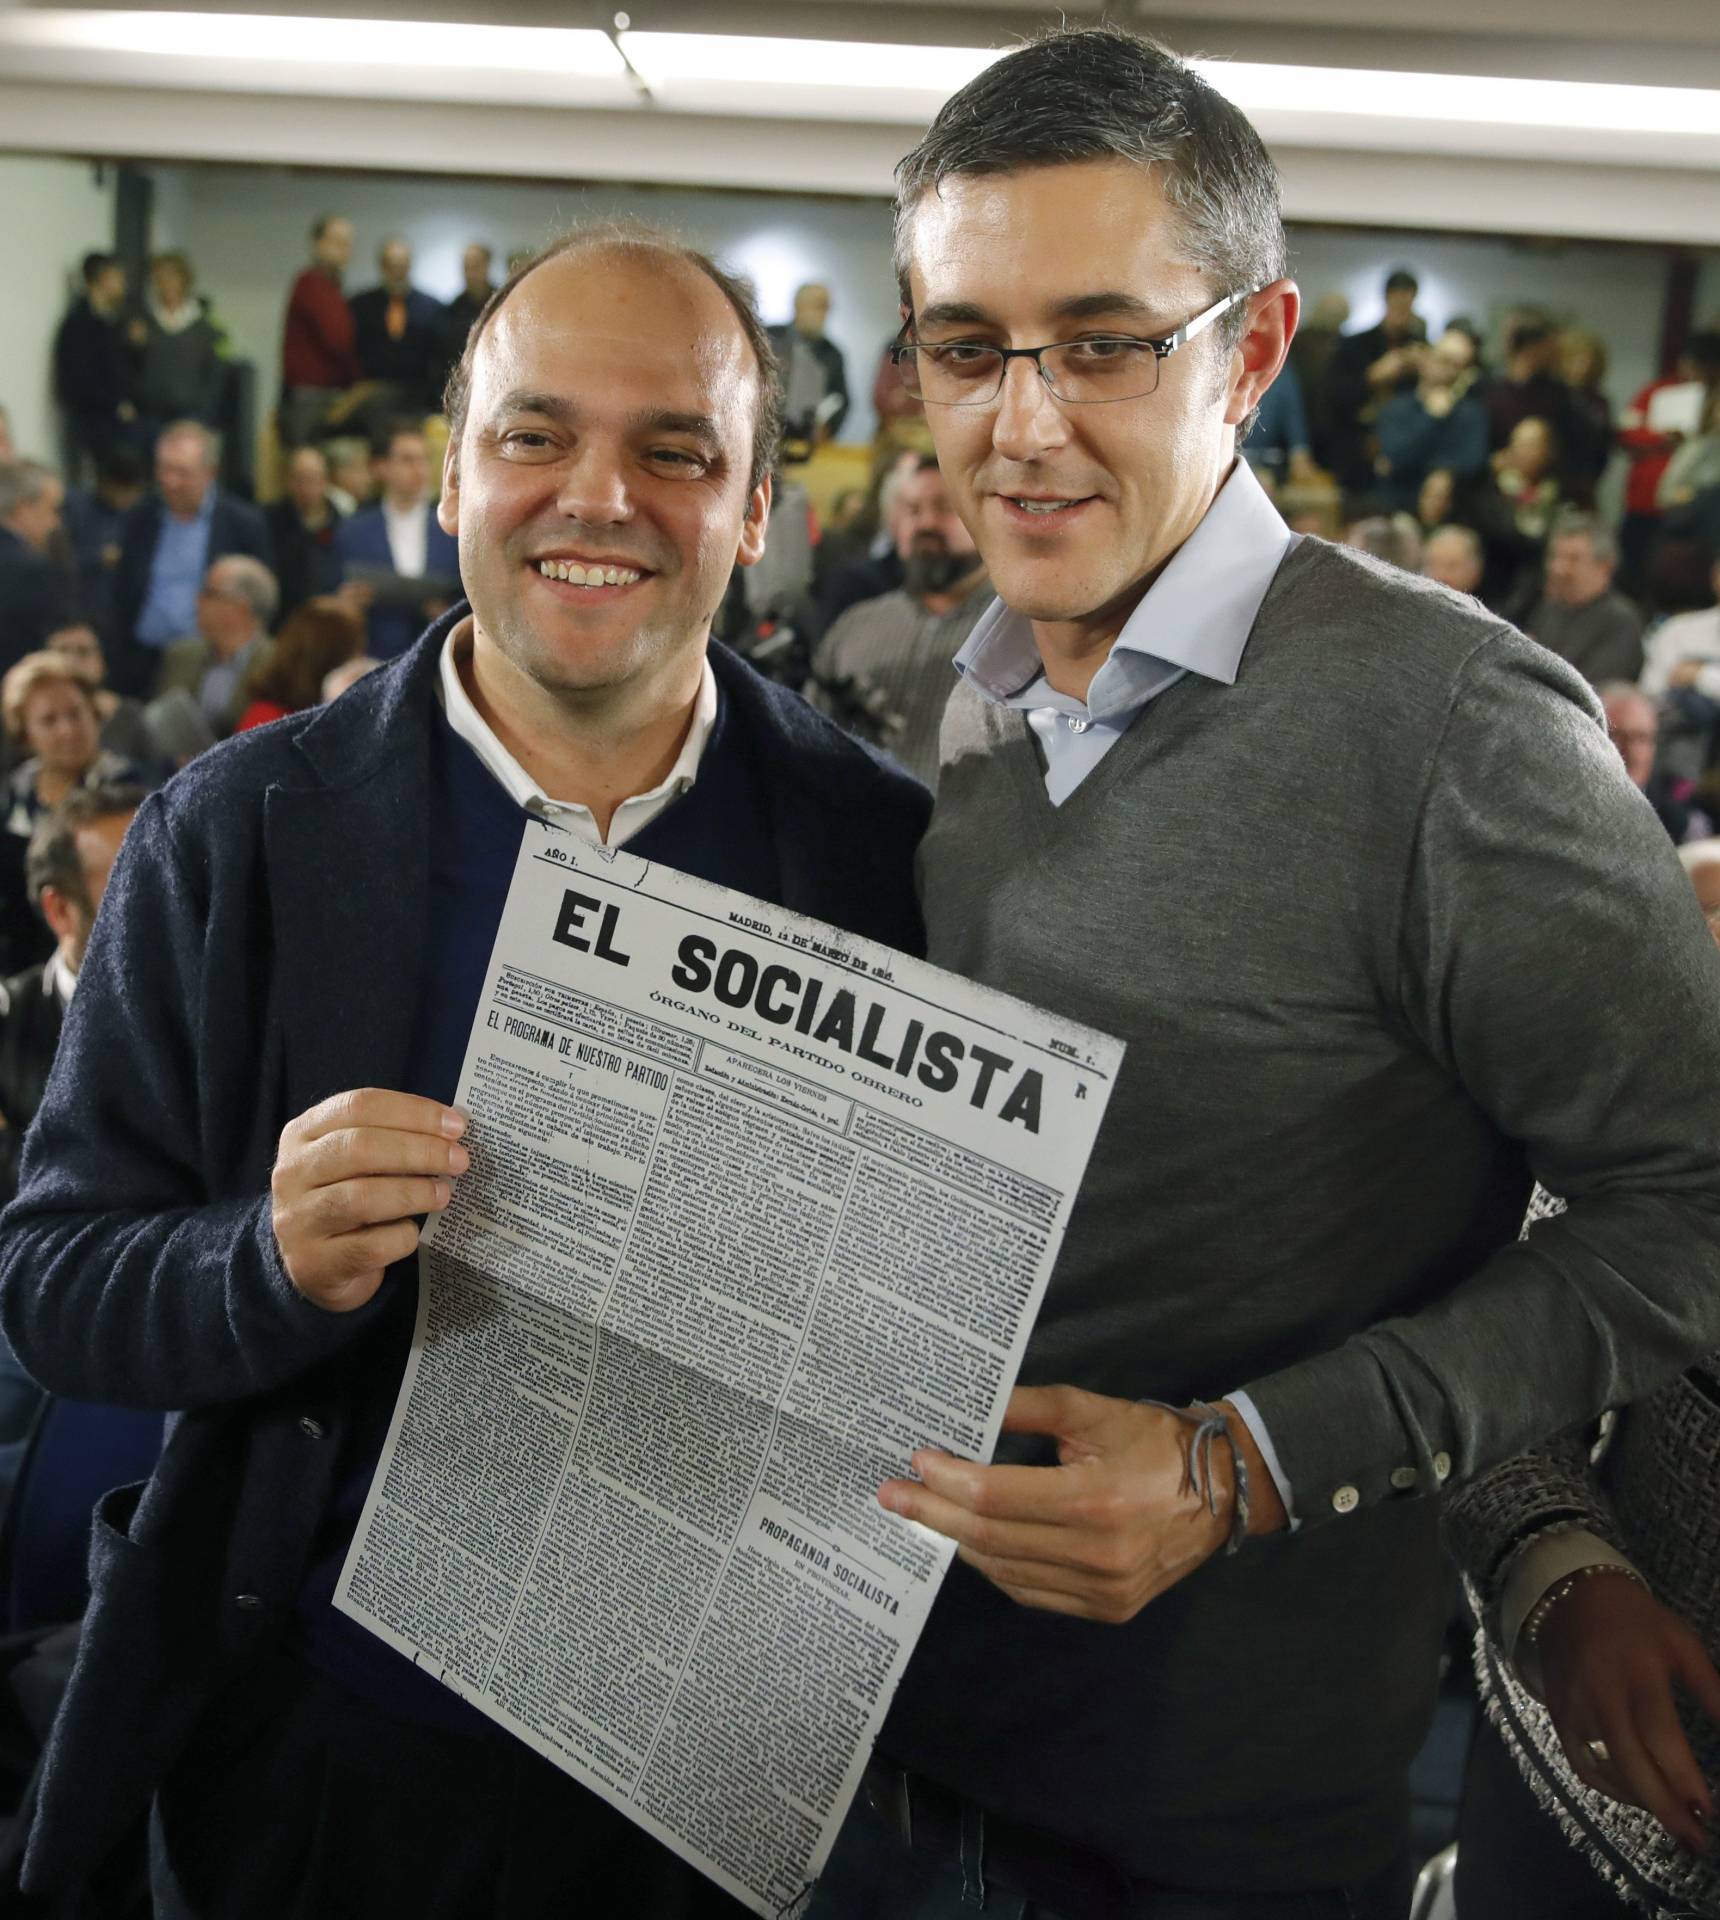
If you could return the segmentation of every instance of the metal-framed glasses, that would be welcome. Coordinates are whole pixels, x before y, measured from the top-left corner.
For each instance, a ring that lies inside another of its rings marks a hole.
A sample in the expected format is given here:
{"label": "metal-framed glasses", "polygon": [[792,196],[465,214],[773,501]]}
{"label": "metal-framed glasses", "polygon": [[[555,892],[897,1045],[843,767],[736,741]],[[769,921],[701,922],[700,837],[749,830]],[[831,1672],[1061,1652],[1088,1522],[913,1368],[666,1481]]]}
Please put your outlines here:
{"label": "metal-framed glasses", "polygon": [[1258,288],[1226,295],[1169,334],[1152,340],[1128,335],[1096,335],[1028,348],[1008,348],[967,340],[933,344],[907,338],[891,350],[905,389],[929,404],[944,406],[984,406],[997,399],[1009,361],[1019,358],[1030,359],[1057,400],[1070,404],[1097,404],[1146,397],[1156,391],[1161,363]]}

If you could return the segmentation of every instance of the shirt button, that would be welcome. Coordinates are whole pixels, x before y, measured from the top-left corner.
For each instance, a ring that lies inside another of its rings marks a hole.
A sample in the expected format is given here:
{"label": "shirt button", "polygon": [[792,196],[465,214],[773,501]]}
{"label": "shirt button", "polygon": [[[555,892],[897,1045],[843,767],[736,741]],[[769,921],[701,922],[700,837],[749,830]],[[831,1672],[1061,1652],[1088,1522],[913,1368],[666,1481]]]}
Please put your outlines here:
{"label": "shirt button", "polygon": [[1433,1456],[1432,1464],[1437,1481],[1443,1485],[1448,1479],[1452,1470],[1452,1461],[1448,1452],[1440,1451]]}
{"label": "shirt button", "polygon": [[261,1597],[253,1593],[239,1593],[234,1598],[234,1605],[249,1612],[261,1609],[264,1603]]}
{"label": "shirt button", "polygon": [[324,1437],[325,1429],[322,1423],[309,1416],[305,1416],[300,1419],[298,1423],[300,1431],[308,1438],[314,1440],[319,1440]]}
{"label": "shirt button", "polygon": [[1401,1467],[1392,1471],[1390,1478],[1391,1487],[1399,1491],[1405,1491],[1415,1486],[1418,1477],[1416,1469],[1409,1467]]}
{"label": "shirt button", "polygon": [[1090,723],[1087,719],[1071,716],[1067,723],[1071,732],[1079,735],[1088,730]]}
{"label": "shirt button", "polygon": [[1359,1492],[1353,1485],[1343,1485],[1333,1493],[1331,1504],[1338,1513],[1348,1513],[1356,1509],[1359,1504]]}

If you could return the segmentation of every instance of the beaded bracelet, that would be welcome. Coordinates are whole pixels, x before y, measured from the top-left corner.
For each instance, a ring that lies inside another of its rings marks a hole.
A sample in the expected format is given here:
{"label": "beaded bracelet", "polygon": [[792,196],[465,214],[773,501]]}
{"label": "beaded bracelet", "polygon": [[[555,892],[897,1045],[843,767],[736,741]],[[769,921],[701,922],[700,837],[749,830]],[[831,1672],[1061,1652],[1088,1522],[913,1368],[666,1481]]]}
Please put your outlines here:
{"label": "beaded bracelet", "polygon": [[1518,1636],[1518,1646],[1531,1648],[1536,1645],[1541,1628],[1559,1601],[1571,1592],[1579,1582],[1596,1575],[1611,1574],[1626,1577],[1647,1591],[1652,1591],[1649,1581],[1634,1567],[1616,1562],[1599,1562],[1580,1567],[1558,1580],[1544,1593],[1525,1617]]}

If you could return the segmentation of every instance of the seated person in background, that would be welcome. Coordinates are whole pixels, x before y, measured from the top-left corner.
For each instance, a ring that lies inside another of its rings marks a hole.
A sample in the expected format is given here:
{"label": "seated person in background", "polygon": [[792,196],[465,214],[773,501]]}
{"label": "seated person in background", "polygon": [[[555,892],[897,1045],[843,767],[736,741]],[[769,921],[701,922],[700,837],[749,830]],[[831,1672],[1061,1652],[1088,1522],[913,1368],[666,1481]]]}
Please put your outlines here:
{"label": "seated person in background", "polygon": [[40,1102],[94,921],[120,841],[144,795],[140,786],[96,785],[79,788],[39,820],[29,840],[25,870],[29,897],[57,944],[48,960],[0,984],[0,1206],[14,1197],[23,1138]]}
{"label": "seated person in background", "polygon": [[311,227],[311,259],[294,280],[285,314],[282,351],[281,398],[277,418],[282,444],[293,448],[317,437],[326,427],[344,393],[361,381],[354,318],[341,286],[342,276],[350,261],[354,237],[352,223],[339,215],[322,215]]}
{"label": "seated person in background", "polygon": [[150,730],[142,702],[116,694],[105,685],[106,663],[100,637],[95,628],[87,623],[71,623],[47,636],[46,648],[69,662],[90,683],[100,726],[99,744],[104,751],[143,768],[164,758]]}
{"label": "seated person in background", "polygon": [[286,494],[265,510],[280,593],[280,617],[284,619],[305,601],[331,592],[338,583],[339,564],[334,549],[335,530],[348,513],[333,499],[327,458],[317,447],[305,446],[295,449],[285,465]]}
{"label": "seated person in background", "polygon": [[937,785],[939,732],[945,706],[955,681],[954,657],[993,596],[972,537],[955,512],[940,471],[934,463],[903,482],[896,510],[909,538],[903,587],[849,608],[824,636],[813,661],[827,711],[882,747],[929,788]]}
{"label": "seated person in background", "polygon": [[1669,460],[1656,492],[1656,504],[1662,515],[1687,504],[1699,494],[1720,485],[1720,381],[1707,393],[1699,431],[1681,442]]}
{"label": "seated person in background", "polygon": [[[373,450],[373,464],[381,494],[378,504],[346,519],[335,532],[334,551],[341,581],[362,584],[362,573],[392,574],[407,580],[435,580],[456,588],[459,577],[457,542],[440,528],[430,490],[430,466],[424,433],[416,424],[400,423],[379,436]],[[368,646],[370,654],[386,660],[404,651],[420,633],[425,621],[438,616],[458,593],[434,593],[418,604],[390,604],[380,598],[370,605],[367,617]]]}
{"label": "seated person in background", "polygon": [[[1658,626],[1648,637],[1639,685],[1642,692],[1653,699],[1688,692],[1720,705],[1720,604],[1706,608],[1674,616]],[[1717,555],[1711,571],[1711,583],[1716,602],[1720,603],[1720,559]]]}
{"label": "seated person in background", "polygon": [[55,539],[60,530],[63,489],[55,472],[35,461],[14,461],[0,465],[0,670],[45,644],[47,634],[73,617],[74,583],[71,573],[55,558]]}
{"label": "seated person in background", "polygon": [[248,675],[235,732],[243,732],[321,703],[326,678],[363,654],[365,636],[362,622],[343,602],[331,597],[318,597],[300,606],[284,620],[270,649]]}
{"label": "seated person in background", "polygon": [[116,584],[126,514],[144,498],[149,472],[141,453],[133,446],[120,445],[107,453],[97,462],[93,489],[69,488],[61,511],[64,529],[74,557],[79,613],[105,634],[113,631],[116,618]]}
{"label": "seated person in background", "polygon": [[1547,542],[1542,593],[1521,623],[1525,632],[1575,667],[1593,685],[1615,681],[1635,682],[1643,667],[1642,618],[1634,603],[1613,587],[1619,549],[1611,530],[1596,517],[1573,509],[1558,515]]}
{"label": "seated person in background", "polygon": [[180,690],[193,696],[216,738],[231,734],[245,704],[244,691],[248,676],[261,668],[272,646],[267,633],[278,604],[278,586],[270,569],[249,556],[229,556],[210,566],[198,602],[198,633],[172,645],[164,656],[157,685],[158,696]]}
{"label": "seated person in background", "polygon": [[1436,470],[1446,472],[1459,487],[1485,472],[1488,462],[1488,424],[1485,408],[1477,390],[1473,342],[1466,333],[1450,330],[1420,357],[1417,384],[1396,391],[1379,407],[1376,429],[1378,445],[1375,492],[1383,505],[1394,511],[1414,508],[1424,481]]}
{"label": "seated person in background", "polygon": [[1374,516],[1356,521],[1345,532],[1343,544],[1411,573],[1421,570],[1422,544],[1418,527],[1408,513],[1389,516]]}
{"label": "seated person in background", "polygon": [[[1661,1390],[1621,1410],[1596,1460],[1588,1433],[1571,1434],[1525,1453],[1446,1494],[1445,1528],[1485,1628],[1476,1668],[1485,1705],[1469,1763],[1459,1834],[1456,1894],[1461,1920],[1600,1920],[1640,1913],[1720,1913],[1720,1873],[1710,1849],[1709,1827],[1720,1785],[1720,1563],[1720,1355],[1713,1355]],[[1683,850],[1699,903],[1720,940],[1720,842]],[[1539,1194],[1531,1219],[1562,1206]]]}
{"label": "seated person in background", "polygon": [[8,670],[0,684],[0,710],[7,733],[28,755],[9,778],[5,791],[5,832],[26,841],[40,818],[60,805],[75,790],[85,786],[139,783],[139,768],[100,747],[100,719],[93,686],[86,673],[60,653],[44,650],[25,657]]}
{"label": "seated person in background", "polygon": [[1272,490],[1282,483],[1317,485],[1326,479],[1313,458],[1309,425],[1299,381],[1293,364],[1287,363],[1256,409],[1254,423],[1239,451]]}
{"label": "seated person in background", "polygon": [[1642,791],[1676,845],[1707,837],[1713,830],[1708,817],[1691,803],[1691,784],[1657,769],[1661,717],[1655,703],[1628,681],[1605,683],[1598,690],[1605,713],[1609,736],[1620,753],[1632,782]]}
{"label": "seated person in background", "polygon": [[155,493],[132,509],[125,522],[115,587],[116,625],[109,658],[110,675],[117,690],[144,696],[155,685],[163,649],[197,630],[197,599],[210,564],[226,555],[245,554],[269,564],[271,556],[267,526],[259,510],[223,492],[217,485],[218,444],[205,425],[182,419],[161,432],[154,454]]}
{"label": "seated person in background", "polygon": [[[92,787],[74,791],[60,807],[39,822],[29,842],[26,864],[27,895],[58,944],[46,961],[0,982],[0,1207],[15,1197],[24,1136],[40,1104],[94,920],[121,839],[144,795],[136,787]],[[42,1394],[0,1335],[0,1510],[10,1495]]]}
{"label": "seated person in background", "polygon": [[1626,480],[1625,510],[1620,532],[1628,586],[1638,591],[1646,582],[1650,555],[1661,529],[1660,483],[1684,436],[1651,422],[1658,394],[1699,380],[1710,387],[1720,383],[1720,331],[1705,331],[1691,336],[1672,375],[1652,380],[1637,393],[1619,421],[1618,444],[1630,461]]}
{"label": "seated person in background", "polygon": [[384,384],[383,403],[398,413],[429,411],[440,403],[436,388],[440,365],[442,305],[411,284],[412,252],[405,241],[397,237],[385,241],[377,255],[382,284],[353,296],[351,307],[355,327],[357,355],[364,378]]}
{"label": "seated person in background", "polygon": [[150,286],[143,317],[131,324],[138,349],[136,404],[147,429],[153,433],[165,422],[190,419],[213,429],[220,421],[227,371],[222,352],[222,336],[209,316],[206,303],[194,295],[194,271],[185,253],[169,251],[152,256],[149,270]]}
{"label": "seated person in background", "polygon": [[879,482],[877,512],[878,531],[864,557],[820,571],[818,594],[820,610],[827,626],[850,606],[901,587],[904,578],[908,531],[898,524],[898,504],[902,488],[908,479],[929,468],[936,470],[935,456],[906,447],[895,455]]}
{"label": "seated person in background", "polygon": [[1533,416],[1516,424],[1505,446],[1492,458],[1493,484],[1508,508],[1516,532],[1523,541],[1537,546],[1545,538],[1564,499],[1559,467],[1560,447],[1556,434],[1546,420]]}
{"label": "seated person in background", "polygon": [[1449,523],[1435,528],[1424,543],[1420,571],[1422,575],[1461,593],[1478,595],[1485,569],[1485,551],[1480,536],[1471,528]]}

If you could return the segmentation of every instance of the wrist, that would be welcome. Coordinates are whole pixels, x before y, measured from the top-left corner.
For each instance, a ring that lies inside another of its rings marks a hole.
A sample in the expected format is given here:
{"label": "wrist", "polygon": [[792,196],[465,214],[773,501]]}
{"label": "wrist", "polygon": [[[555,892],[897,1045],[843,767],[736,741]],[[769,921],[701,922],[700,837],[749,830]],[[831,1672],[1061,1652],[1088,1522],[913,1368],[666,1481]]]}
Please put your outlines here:
{"label": "wrist", "polygon": [[[1290,1521],[1274,1475],[1270,1470],[1251,1428],[1230,1401],[1222,1400],[1215,1404],[1228,1419],[1228,1435],[1234,1455],[1245,1470],[1249,1492],[1248,1535],[1285,1531]],[[1235,1479],[1233,1474],[1228,1499],[1234,1504]]]}
{"label": "wrist", "polygon": [[1604,1561],[1577,1568],[1552,1584],[1536,1603],[1524,1620],[1517,1643],[1526,1650],[1538,1649],[1549,1620],[1562,1603],[1581,1588],[1586,1581],[1594,1577],[1609,1576],[1629,1580],[1645,1591],[1650,1591],[1647,1579],[1627,1562]]}

